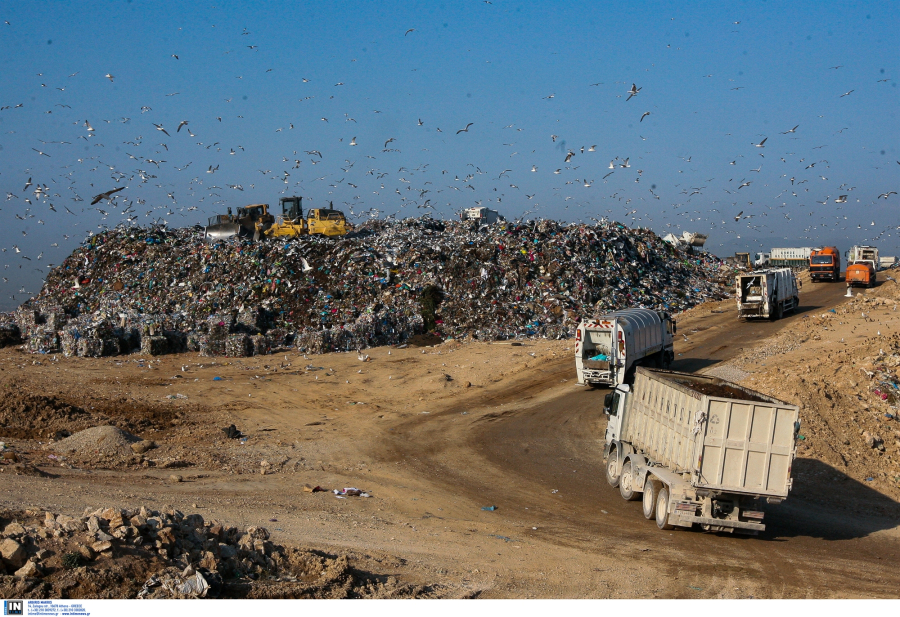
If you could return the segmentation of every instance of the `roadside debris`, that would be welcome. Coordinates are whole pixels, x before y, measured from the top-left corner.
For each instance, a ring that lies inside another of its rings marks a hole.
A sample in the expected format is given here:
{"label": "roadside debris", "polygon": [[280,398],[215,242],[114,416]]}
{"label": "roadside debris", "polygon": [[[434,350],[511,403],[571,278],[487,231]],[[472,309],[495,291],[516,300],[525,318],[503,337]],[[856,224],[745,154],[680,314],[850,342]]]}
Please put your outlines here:
{"label": "roadside debris", "polygon": [[228,439],[240,439],[246,437],[240,430],[239,431],[233,423],[231,425],[222,429]]}
{"label": "roadside debris", "polygon": [[344,498],[350,496],[356,496],[364,498],[368,498],[372,496],[371,495],[359,489],[350,487],[352,488],[334,489],[333,492],[337,498]]}

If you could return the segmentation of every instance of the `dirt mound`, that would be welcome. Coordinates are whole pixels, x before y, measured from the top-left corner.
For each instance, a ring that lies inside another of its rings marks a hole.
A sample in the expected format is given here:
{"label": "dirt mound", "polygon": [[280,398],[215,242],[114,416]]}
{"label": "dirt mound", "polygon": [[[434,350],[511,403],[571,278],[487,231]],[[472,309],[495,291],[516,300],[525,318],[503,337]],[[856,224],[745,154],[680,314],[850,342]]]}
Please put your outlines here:
{"label": "dirt mound", "polygon": [[[169,428],[178,415],[178,410],[164,404],[139,402],[122,397],[113,399],[96,397],[91,393],[73,392],[50,394],[39,394],[35,391],[46,392],[50,389],[37,385],[29,389],[26,385],[9,382],[0,387],[0,437],[8,439],[60,440],[80,430],[107,424],[135,432],[150,429],[162,429]],[[195,411],[200,408],[194,405],[190,408]]]}
{"label": "dirt mound", "polygon": [[877,273],[877,277],[880,282],[878,286],[867,293],[866,296],[870,296],[900,301],[900,286],[895,279],[900,278],[900,269],[892,269]]}
{"label": "dirt mound", "polygon": [[53,396],[32,394],[8,382],[0,392],[0,436],[7,438],[26,439],[38,439],[57,438],[97,424],[97,417],[81,408],[65,402]]}
{"label": "dirt mound", "polygon": [[115,455],[130,455],[132,452],[130,447],[132,443],[137,443],[143,439],[113,426],[105,425],[83,430],[53,445],[54,450],[60,453],[67,454],[88,455],[92,454]]}

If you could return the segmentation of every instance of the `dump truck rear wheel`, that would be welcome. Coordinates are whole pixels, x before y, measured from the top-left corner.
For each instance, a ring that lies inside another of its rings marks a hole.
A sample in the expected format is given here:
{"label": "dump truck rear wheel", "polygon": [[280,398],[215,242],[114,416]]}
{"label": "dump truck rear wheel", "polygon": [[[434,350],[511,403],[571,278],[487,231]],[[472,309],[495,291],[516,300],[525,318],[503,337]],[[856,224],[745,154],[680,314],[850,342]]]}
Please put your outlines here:
{"label": "dump truck rear wheel", "polygon": [[642,501],[642,508],[644,517],[649,520],[652,520],[655,516],[656,501],[660,486],[658,482],[649,478],[645,479]]}
{"label": "dump truck rear wheel", "polygon": [[668,508],[669,504],[669,491],[667,487],[662,487],[659,491],[656,502],[655,515],[657,526],[660,530],[669,530],[673,529],[673,525],[669,524],[668,520],[669,516]]}
{"label": "dump truck rear wheel", "polygon": [[618,467],[618,450],[614,448],[608,453],[606,461],[606,477],[609,484],[614,488],[619,486],[620,478]]}
{"label": "dump truck rear wheel", "polygon": [[623,464],[619,480],[619,487],[621,496],[627,501],[632,501],[638,499],[639,495],[635,492],[634,488],[633,465],[631,459]]}

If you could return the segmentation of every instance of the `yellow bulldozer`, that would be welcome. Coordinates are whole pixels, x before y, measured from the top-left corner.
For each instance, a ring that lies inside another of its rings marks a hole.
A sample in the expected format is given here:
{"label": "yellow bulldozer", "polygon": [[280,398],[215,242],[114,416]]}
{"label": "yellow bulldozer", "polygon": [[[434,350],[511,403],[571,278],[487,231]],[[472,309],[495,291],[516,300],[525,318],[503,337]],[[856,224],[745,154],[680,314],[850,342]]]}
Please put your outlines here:
{"label": "yellow bulldozer", "polygon": [[304,219],[301,202],[303,197],[294,196],[280,198],[282,213],[265,232],[266,237],[281,237],[292,238],[304,235],[341,236],[347,234],[347,224],[343,212],[333,209],[333,202],[328,209],[310,209]]}
{"label": "yellow bulldozer", "polygon": [[300,196],[279,198],[282,214],[276,218],[270,213],[268,204],[255,204],[238,208],[234,215],[229,207],[227,214],[210,217],[209,224],[205,229],[206,240],[213,241],[234,237],[257,240],[264,238],[293,238],[304,235],[342,236],[346,234],[348,229],[344,213],[333,209],[333,203],[326,209],[310,209],[304,219]]}
{"label": "yellow bulldozer", "polygon": [[255,204],[238,208],[236,214],[232,214],[231,207],[228,208],[228,213],[224,215],[218,215],[209,218],[209,224],[205,229],[205,239],[212,241],[220,240],[236,236],[243,238],[251,238],[257,241],[275,222],[275,218],[269,213],[267,204]]}

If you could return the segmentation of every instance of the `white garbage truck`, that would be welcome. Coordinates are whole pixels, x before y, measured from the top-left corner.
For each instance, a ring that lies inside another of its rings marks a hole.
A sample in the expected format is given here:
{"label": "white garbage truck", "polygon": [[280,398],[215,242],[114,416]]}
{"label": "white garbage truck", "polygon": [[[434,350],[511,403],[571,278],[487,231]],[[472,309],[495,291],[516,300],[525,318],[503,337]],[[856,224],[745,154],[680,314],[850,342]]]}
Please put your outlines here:
{"label": "white garbage truck", "polygon": [[480,224],[492,224],[506,220],[498,211],[484,207],[473,207],[464,209],[461,213],[461,220],[465,221],[469,220],[476,221]]}
{"label": "white garbage truck", "polygon": [[881,259],[877,247],[861,245],[857,245],[850,248],[847,254],[847,263],[868,262],[872,263],[876,271],[881,270]]}
{"label": "white garbage truck", "polygon": [[632,308],[612,312],[598,317],[582,321],[576,331],[575,357],[578,383],[593,386],[614,386],[620,383],[633,382],[635,366],[640,365],[667,368],[674,360],[674,336],[676,332],[676,323],[667,312],[638,308]]}
{"label": "white garbage truck", "polygon": [[762,502],[779,503],[787,497],[792,486],[791,471],[800,424],[798,407],[716,377],[637,368],[634,386],[620,385],[605,397],[605,411],[608,417],[604,448],[607,481],[627,500],[642,500],[645,519],[654,519],[661,530],[698,525],[705,530],[754,534],[765,529]]}
{"label": "white garbage truck", "polygon": [[736,290],[738,313],[738,318],[758,317],[773,319],[779,319],[788,311],[795,311],[799,304],[799,289],[796,277],[791,268],[772,268],[756,270],[748,273],[738,274],[736,278]]}

